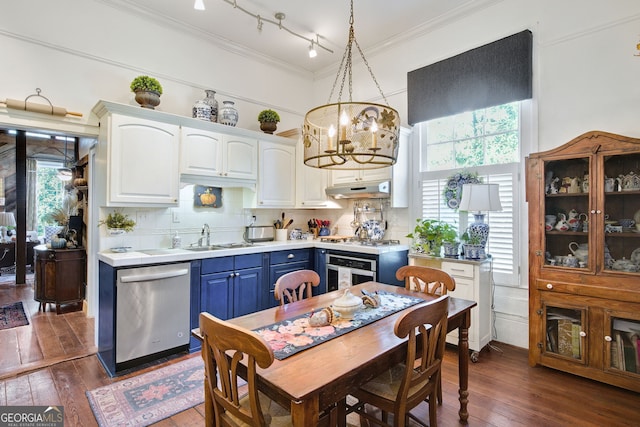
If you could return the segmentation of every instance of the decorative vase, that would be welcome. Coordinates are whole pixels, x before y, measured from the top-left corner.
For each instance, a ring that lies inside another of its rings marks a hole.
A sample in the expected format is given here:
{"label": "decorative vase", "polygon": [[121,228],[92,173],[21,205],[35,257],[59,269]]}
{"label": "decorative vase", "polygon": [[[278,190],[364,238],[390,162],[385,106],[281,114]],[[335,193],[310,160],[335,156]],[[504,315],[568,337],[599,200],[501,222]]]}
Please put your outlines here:
{"label": "decorative vase", "polygon": [[160,95],[158,92],[152,91],[139,90],[135,92],[135,99],[141,106],[143,108],[153,109],[160,104]]}
{"label": "decorative vase", "polygon": [[195,102],[192,108],[192,117],[201,120],[210,121],[211,113],[211,106],[201,99]]}
{"label": "decorative vase", "polygon": [[239,115],[237,110],[234,106],[234,101],[223,101],[223,107],[219,109],[218,114],[218,119],[217,117],[218,122],[225,125],[234,126],[237,124]]}
{"label": "decorative vase", "polygon": [[211,107],[210,121],[213,122],[217,122],[218,112],[218,102],[215,98],[215,93],[217,93],[213,90],[205,90],[206,96],[207,97],[202,100],[206,103]]}
{"label": "decorative vase", "polygon": [[478,242],[484,248],[488,239],[489,231],[489,224],[484,222],[484,214],[478,213],[473,213],[475,221],[468,226],[467,232],[471,241]]}
{"label": "decorative vase", "polygon": [[273,134],[275,130],[276,132],[277,126],[277,122],[261,122],[260,124],[260,128],[263,132],[269,134]]}

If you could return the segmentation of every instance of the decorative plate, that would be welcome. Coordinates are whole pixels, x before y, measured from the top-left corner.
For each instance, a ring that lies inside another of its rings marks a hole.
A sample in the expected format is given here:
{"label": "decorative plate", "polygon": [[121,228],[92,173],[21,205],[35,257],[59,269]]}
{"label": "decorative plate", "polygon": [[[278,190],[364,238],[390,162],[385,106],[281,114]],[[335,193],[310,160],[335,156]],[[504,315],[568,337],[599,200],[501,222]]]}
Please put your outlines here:
{"label": "decorative plate", "polygon": [[630,260],[635,264],[640,266],[640,248],[636,248],[631,254]]}
{"label": "decorative plate", "polygon": [[443,195],[445,200],[445,204],[450,208],[454,210],[458,209],[460,202],[463,184],[467,184],[469,183],[473,184],[482,183],[477,173],[464,172],[462,173],[457,173],[449,177],[443,191]]}

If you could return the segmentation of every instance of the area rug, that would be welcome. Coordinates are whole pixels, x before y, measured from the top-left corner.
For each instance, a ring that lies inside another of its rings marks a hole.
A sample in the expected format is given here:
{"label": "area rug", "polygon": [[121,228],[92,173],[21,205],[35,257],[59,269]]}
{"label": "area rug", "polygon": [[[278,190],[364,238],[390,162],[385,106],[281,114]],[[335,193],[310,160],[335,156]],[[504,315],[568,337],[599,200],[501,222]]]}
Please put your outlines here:
{"label": "area rug", "polygon": [[129,378],[86,392],[91,408],[100,427],[131,426],[147,426],[204,402],[204,365],[201,357],[193,357],[186,360],[140,375]]}
{"label": "area rug", "polygon": [[0,307],[0,330],[12,328],[29,324],[27,317],[24,310],[23,304],[21,301]]}

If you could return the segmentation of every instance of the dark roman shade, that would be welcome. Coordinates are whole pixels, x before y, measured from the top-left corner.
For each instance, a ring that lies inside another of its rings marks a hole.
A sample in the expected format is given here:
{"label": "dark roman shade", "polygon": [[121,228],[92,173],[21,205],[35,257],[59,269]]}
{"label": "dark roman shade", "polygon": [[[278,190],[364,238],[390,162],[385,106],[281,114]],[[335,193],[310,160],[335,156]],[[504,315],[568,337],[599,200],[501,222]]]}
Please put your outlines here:
{"label": "dark roman shade", "polygon": [[408,73],[408,121],[410,125],[437,118],[525,99],[532,98],[532,33],[528,30],[524,31]]}

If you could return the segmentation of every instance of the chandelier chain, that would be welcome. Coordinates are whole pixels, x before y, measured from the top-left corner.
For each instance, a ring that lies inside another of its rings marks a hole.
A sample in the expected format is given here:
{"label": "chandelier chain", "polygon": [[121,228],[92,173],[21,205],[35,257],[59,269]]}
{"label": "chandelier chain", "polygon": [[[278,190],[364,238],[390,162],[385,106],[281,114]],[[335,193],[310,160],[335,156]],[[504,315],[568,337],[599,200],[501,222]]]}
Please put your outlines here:
{"label": "chandelier chain", "polygon": [[337,101],[341,101],[345,83],[348,77],[349,102],[352,102],[352,95],[353,91],[352,82],[352,67],[353,63],[352,58],[352,47],[354,43],[370,75],[385,103],[389,104],[387,99],[382,90],[358,42],[355,37],[354,23],[353,0],[350,1],[350,17],[349,21],[350,25],[348,42],[331,90],[327,103],[331,103],[332,98],[341,74],[342,72],[342,78]]}

